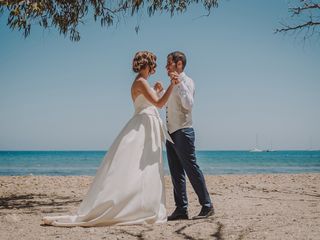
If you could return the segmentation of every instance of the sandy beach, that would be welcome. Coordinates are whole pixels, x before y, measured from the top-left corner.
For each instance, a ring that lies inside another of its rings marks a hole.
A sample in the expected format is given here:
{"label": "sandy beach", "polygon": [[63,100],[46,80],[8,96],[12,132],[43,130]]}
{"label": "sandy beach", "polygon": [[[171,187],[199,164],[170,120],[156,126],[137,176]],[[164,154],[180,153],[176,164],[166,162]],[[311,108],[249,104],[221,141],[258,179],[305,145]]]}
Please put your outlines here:
{"label": "sandy beach", "polygon": [[[238,175],[206,176],[208,188],[217,212],[213,218],[204,220],[190,220],[170,222],[159,225],[98,227],[94,228],[60,228],[41,225],[41,218],[46,215],[62,215],[75,212],[83,196],[86,192],[92,180],[91,176],[65,176],[61,177],[37,176],[0,176],[0,232],[1,240],[7,240],[24,239],[28,240],[41,239],[142,239],[274,239],[319,239],[320,233],[320,174],[276,174],[264,175]],[[189,206],[189,217],[196,215],[200,209],[195,193],[188,182]],[[174,208],[172,189],[170,177],[166,176],[167,209],[170,214]]]}

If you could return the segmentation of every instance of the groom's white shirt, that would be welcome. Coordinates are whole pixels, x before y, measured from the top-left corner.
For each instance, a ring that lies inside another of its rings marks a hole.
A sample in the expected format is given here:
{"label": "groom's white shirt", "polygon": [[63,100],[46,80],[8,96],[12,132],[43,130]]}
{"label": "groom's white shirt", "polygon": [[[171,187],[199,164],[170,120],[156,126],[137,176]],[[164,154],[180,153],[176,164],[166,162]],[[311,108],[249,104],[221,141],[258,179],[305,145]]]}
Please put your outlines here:
{"label": "groom's white shirt", "polygon": [[189,77],[183,72],[179,76],[180,83],[175,86],[172,92],[166,105],[166,119],[167,127],[170,134],[180,129],[192,127],[192,110],[194,102],[195,86],[193,80]]}

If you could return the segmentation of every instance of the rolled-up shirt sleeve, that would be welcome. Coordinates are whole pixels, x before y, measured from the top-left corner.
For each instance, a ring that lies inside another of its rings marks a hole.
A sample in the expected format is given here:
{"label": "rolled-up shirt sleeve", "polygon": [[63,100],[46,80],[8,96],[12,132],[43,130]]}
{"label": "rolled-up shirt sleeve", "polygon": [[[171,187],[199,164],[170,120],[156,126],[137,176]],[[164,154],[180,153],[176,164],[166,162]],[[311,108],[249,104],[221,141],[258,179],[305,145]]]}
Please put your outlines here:
{"label": "rolled-up shirt sleeve", "polygon": [[177,91],[181,99],[182,106],[186,109],[188,110],[192,110],[193,105],[194,101],[194,87],[192,83],[188,83],[185,81],[181,81],[181,83],[176,87],[178,87]]}

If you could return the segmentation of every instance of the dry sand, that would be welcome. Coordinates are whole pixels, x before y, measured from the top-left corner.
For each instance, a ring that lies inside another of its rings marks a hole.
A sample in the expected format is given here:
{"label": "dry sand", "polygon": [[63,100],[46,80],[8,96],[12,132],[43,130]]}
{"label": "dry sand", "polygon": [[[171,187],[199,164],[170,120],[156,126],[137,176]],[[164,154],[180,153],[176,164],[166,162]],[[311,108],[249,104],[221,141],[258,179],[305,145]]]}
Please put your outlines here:
{"label": "dry sand", "polygon": [[[280,175],[244,175],[206,176],[207,186],[215,205],[216,213],[213,218],[204,220],[190,220],[170,222],[160,225],[118,226],[87,228],[76,227],[72,228],[61,228],[41,225],[41,218],[46,215],[62,215],[75,212],[93,177],[83,176],[52,177],[44,176],[0,176],[0,240],[66,239],[70,240],[111,239],[239,239],[300,239],[320,239],[320,174],[282,174]],[[191,217],[197,214],[200,209],[195,193],[188,182],[189,206],[189,213]],[[166,176],[167,202],[168,212],[172,212],[174,205],[170,177]]]}

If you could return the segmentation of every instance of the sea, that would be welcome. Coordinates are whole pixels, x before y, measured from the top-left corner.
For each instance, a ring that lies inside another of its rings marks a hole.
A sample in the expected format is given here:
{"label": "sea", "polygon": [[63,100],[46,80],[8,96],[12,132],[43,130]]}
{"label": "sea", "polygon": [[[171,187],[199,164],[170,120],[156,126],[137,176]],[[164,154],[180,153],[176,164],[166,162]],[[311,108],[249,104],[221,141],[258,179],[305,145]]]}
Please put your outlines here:
{"label": "sea", "polygon": [[[197,162],[204,174],[208,175],[245,174],[258,174],[289,173],[293,174],[300,173],[320,173],[320,151],[280,151],[260,152],[238,151],[196,151]],[[85,175],[94,176],[107,151],[0,151],[0,175],[7,176],[30,175],[65,176]],[[169,175],[169,169],[165,151],[163,165],[166,176]]]}

